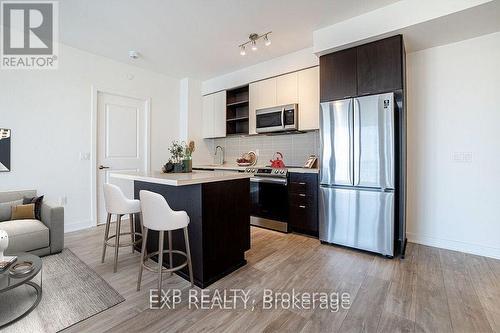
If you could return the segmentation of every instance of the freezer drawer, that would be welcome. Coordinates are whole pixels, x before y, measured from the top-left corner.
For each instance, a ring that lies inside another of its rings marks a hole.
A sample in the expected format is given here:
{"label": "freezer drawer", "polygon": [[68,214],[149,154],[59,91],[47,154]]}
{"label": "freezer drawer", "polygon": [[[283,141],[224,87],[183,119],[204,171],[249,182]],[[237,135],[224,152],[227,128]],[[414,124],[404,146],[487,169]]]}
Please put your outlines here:
{"label": "freezer drawer", "polygon": [[327,242],[351,247],[378,253],[389,256],[394,256],[394,193],[390,192],[324,187],[320,187],[319,198],[319,235],[321,240]]}

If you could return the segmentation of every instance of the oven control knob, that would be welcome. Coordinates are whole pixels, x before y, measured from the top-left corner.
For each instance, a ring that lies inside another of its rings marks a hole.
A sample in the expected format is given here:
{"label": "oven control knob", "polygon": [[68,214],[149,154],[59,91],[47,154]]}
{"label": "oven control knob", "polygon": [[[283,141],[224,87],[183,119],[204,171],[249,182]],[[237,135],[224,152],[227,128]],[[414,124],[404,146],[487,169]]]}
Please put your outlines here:
{"label": "oven control knob", "polygon": [[280,173],[282,174],[285,174],[285,171],[283,170],[282,169]]}

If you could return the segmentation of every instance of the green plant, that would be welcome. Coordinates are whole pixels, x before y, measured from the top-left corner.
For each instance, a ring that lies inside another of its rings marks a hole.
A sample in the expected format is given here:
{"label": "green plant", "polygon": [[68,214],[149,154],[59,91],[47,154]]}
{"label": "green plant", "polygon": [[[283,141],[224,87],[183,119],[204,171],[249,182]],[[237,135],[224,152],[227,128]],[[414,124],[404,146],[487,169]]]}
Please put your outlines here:
{"label": "green plant", "polygon": [[173,141],[171,145],[168,149],[171,155],[171,158],[174,163],[179,163],[184,159],[185,151],[185,144],[181,143],[178,141]]}

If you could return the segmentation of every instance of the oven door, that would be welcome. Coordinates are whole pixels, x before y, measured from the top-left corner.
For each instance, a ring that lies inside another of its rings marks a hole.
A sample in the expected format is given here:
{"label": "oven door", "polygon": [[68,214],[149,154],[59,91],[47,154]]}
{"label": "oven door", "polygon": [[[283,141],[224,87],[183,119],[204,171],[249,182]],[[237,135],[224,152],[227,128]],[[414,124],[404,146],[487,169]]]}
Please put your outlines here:
{"label": "oven door", "polygon": [[288,222],[288,196],[287,183],[286,179],[278,179],[262,177],[254,177],[250,179],[251,196],[251,215],[256,217],[283,222]]}
{"label": "oven door", "polygon": [[256,111],[256,133],[263,133],[280,131],[284,130],[284,107],[272,107],[274,108],[261,109]]}

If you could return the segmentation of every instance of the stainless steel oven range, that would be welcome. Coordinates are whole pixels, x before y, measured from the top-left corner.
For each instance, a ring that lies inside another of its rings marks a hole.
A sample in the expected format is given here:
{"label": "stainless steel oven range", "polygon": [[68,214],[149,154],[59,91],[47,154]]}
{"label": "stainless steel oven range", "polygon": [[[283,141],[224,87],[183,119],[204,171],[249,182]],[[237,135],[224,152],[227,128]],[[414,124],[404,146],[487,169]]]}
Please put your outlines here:
{"label": "stainless steel oven range", "polygon": [[288,170],[283,168],[277,169],[267,167],[265,168],[247,168],[245,172],[255,174],[250,180],[251,197],[251,224],[257,226],[288,233]]}

